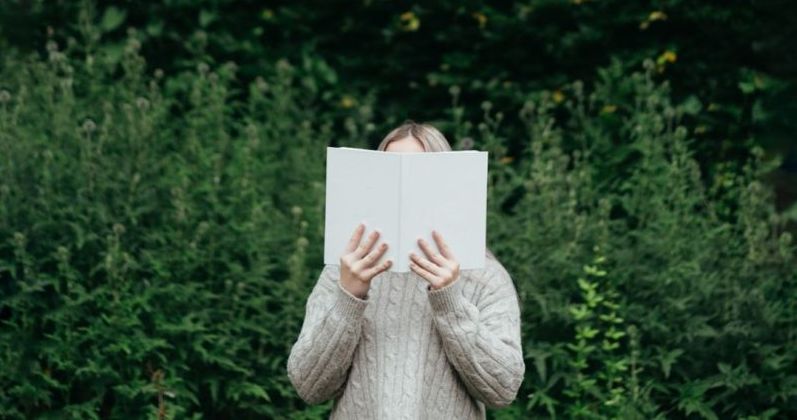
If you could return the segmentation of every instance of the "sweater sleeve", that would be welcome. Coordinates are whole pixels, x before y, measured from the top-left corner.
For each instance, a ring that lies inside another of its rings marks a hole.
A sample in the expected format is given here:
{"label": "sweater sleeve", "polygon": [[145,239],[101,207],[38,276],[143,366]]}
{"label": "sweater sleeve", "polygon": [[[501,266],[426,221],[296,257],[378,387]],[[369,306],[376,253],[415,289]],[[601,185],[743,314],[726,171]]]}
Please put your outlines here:
{"label": "sweater sleeve", "polygon": [[321,403],[339,394],[346,382],[355,349],[361,337],[361,327],[368,300],[356,297],[343,288],[340,282],[339,266],[327,264],[322,271],[316,284],[307,300],[303,324],[297,340],[292,346],[287,363],[287,373],[299,396],[309,404]]}
{"label": "sweater sleeve", "polygon": [[462,293],[463,282],[461,278],[442,288],[427,292],[433,312],[433,321],[441,337],[447,358],[456,370],[471,395],[488,406],[496,408],[508,406],[515,398],[525,374],[525,364],[521,346],[520,311],[516,292],[508,273],[503,268],[487,270],[487,283],[475,304],[470,302]]}

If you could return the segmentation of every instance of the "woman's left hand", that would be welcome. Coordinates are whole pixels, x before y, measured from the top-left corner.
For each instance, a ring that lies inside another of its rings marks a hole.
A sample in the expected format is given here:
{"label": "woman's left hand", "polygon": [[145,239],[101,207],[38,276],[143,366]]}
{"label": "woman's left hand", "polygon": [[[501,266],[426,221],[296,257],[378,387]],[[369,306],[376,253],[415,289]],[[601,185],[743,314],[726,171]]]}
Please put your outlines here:
{"label": "woman's left hand", "polygon": [[419,246],[426,255],[426,258],[418,255],[413,252],[410,253],[410,268],[420,276],[429,282],[429,288],[433,290],[442,288],[452,283],[458,279],[459,275],[459,265],[448,246],[444,241],[440,233],[433,230],[432,235],[440,251],[439,253],[435,252],[429,244],[423,239],[418,240]]}

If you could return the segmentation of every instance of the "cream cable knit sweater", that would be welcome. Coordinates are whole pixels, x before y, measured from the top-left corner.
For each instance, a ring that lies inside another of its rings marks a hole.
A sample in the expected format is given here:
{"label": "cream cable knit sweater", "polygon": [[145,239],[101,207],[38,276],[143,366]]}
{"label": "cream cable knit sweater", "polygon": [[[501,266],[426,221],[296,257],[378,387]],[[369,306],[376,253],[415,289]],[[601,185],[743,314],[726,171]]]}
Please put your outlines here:
{"label": "cream cable knit sweater", "polygon": [[504,407],[514,400],[524,376],[525,366],[521,345],[519,308],[516,291],[508,273],[499,262],[486,257],[485,269],[461,270],[459,278],[451,284],[438,290],[428,290],[426,281],[414,272],[401,273],[383,272],[373,278],[366,299],[359,299],[344,289],[339,281],[339,265],[325,265],[307,301],[305,318],[298,338],[292,347],[287,364],[287,373],[299,396],[311,405],[335,398],[330,419],[485,419],[485,406]]}

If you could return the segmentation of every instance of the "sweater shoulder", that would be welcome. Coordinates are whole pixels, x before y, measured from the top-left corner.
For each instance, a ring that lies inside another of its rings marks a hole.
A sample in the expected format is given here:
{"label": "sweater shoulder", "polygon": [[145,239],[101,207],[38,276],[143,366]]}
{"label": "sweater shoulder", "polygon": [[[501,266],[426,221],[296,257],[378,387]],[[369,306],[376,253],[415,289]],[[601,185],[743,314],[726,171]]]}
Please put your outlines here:
{"label": "sweater shoulder", "polygon": [[325,264],[321,271],[320,277],[329,278],[334,278],[339,277],[340,273],[340,266],[336,264]]}
{"label": "sweater shoulder", "polygon": [[514,291],[514,285],[510,274],[500,261],[487,257],[485,259],[485,266],[482,268],[462,270],[465,276],[479,288],[486,292],[492,293],[511,290]]}
{"label": "sweater shoulder", "polygon": [[317,284],[316,282],[316,287],[321,287],[329,291],[334,290],[340,278],[340,267],[335,264],[324,264],[324,266],[319,274]]}

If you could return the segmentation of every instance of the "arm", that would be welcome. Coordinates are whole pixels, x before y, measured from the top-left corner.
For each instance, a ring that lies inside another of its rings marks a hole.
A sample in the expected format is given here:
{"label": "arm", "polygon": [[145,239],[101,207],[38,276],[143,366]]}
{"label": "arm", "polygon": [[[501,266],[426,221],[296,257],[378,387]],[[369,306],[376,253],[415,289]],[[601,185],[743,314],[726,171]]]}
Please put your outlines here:
{"label": "arm", "polygon": [[525,365],[521,346],[520,323],[520,312],[515,289],[510,277],[503,269],[492,269],[487,271],[487,283],[476,305],[462,295],[462,279],[458,279],[445,287],[427,292],[433,312],[434,323],[441,337],[447,358],[459,374],[470,394],[490,407],[504,407],[512,403],[516,396],[525,373]]}
{"label": "arm", "polygon": [[307,301],[305,318],[298,338],[292,347],[287,364],[288,375],[299,396],[307,403],[314,404],[322,402],[336,396],[345,385],[355,349],[361,337],[361,324],[368,300],[355,297],[343,288],[339,280],[339,267],[334,265],[325,265],[314,288]]}

